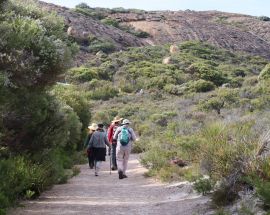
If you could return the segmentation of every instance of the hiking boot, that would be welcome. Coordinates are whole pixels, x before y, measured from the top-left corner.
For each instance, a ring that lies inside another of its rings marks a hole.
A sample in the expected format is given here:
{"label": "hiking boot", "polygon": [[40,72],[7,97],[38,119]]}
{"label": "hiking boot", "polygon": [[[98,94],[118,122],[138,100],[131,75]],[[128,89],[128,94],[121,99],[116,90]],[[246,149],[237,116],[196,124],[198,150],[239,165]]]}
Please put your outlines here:
{"label": "hiking boot", "polygon": [[123,179],[124,178],[123,175],[123,171],[120,170],[118,173],[119,175],[119,179]]}
{"label": "hiking boot", "polygon": [[117,167],[112,167],[111,170],[113,171],[117,170]]}
{"label": "hiking boot", "polygon": [[124,174],[123,173],[123,178],[128,178],[128,176]]}

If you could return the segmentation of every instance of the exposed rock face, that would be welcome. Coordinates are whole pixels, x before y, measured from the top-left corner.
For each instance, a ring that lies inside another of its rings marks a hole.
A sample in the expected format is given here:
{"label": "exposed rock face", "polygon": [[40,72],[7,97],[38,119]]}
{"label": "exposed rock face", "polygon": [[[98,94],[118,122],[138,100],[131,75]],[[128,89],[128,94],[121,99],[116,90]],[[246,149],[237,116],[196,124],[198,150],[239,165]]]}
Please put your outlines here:
{"label": "exposed rock face", "polygon": [[[144,11],[138,12],[120,13],[108,14],[109,17],[117,20],[123,24],[127,24],[132,26],[136,29],[144,31],[150,34],[150,38],[139,38],[123,31],[117,28],[105,25],[99,21],[75,12],[71,9],[41,2],[41,6],[51,11],[56,11],[59,15],[64,17],[67,27],[67,33],[72,36],[80,39],[84,39],[91,35],[113,42],[119,51],[127,47],[142,46],[147,45],[174,44],[185,41],[192,40],[207,42],[216,46],[233,51],[243,51],[255,55],[260,55],[270,60],[270,22],[261,21],[255,17],[244,15],[219,12],[215,11],[197,12],[188,10],[184,11],[154,11],[148,12]],[[78,59],[82,62],[88,59],[92,55],[82,50]]]}
{"label": "exposed rock face", "polygon": [[270,59],[270,22],[266,22],[259,20],[255,17],[244,15],[213,11],[201,12],[196,12],[187,10],[174,12],[170,11],[154,12],[145,12],[142,14],[113,14],[111,17],[133,26],[137,29],[148,32],[151,36],[149,43],[156,44],[175,43],[190,40],[196,40],[208,42],[219,47],[228,49],[234,51],[243,51],[255,55],[259,55]]}
{"label": "exposed rock face", "polygon": [[[68,8],[59,6],[52,4],[41,2],[39,2],[42,8],[49,11],[54,11],[60,16],[64,17],[65,23],[67,27],[67,34],[76,38],[80,40],[85,39],[87,36],[91,35],[111,41],[115,46],[117,50],[121,50],[127,47],[133,47],[147,45],[144,41],[130,34],[120,30],[117,28],[111,26],[105,25],[98,21],[91,18],[75,12]],[[88,60],[91,54],[85,52],[82,48],[76,60],[78,65],[79,64],[83,63]]]}

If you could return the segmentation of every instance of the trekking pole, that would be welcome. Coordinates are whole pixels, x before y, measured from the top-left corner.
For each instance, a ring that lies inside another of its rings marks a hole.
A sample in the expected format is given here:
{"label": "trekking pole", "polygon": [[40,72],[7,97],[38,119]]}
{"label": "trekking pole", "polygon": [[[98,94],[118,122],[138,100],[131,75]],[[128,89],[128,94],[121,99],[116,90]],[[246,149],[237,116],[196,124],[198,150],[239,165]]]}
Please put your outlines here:
{"label": "trekking pole", "polygon": [[111,156],[111,148],[109,148],[109,152],[110,166],[110,176],[111,174],[111,165],[112,161]]}

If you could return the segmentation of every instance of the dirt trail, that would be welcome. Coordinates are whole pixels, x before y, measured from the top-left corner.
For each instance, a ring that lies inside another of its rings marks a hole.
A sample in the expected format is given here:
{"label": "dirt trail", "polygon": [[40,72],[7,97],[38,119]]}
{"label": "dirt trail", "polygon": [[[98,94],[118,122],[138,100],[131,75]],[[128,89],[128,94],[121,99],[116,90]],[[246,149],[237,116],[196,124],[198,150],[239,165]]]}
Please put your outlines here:
{"label": "dirt trail", "polygon": [[203,215],[207,210],[207,206],[208,199],[193,193],[191,187],[185,184],[163,184],[150,179],[144,178],[143,173],[147,170],[139,164],[138,155],[132,155],[129,164],[129,170],[127,174],[130,178],[119,180],[116,172],[112,172],[112,175],[109,174],[109,162],[103,163],[102,170],[99,177],[95,177],[93,170],[90,170],[87,165],[80,166],[81,170],[81,174],[73,178],[66,184],[54,186],[52,189],[43,193],[38,200],[23,202],[24,207],[17,208],[10,211],[8,215],[59,215],[63,214],[68,215],[105,215],[109,214],[120,215],[125,215],[129,214],[136,215],[191,215],[196,214]]}

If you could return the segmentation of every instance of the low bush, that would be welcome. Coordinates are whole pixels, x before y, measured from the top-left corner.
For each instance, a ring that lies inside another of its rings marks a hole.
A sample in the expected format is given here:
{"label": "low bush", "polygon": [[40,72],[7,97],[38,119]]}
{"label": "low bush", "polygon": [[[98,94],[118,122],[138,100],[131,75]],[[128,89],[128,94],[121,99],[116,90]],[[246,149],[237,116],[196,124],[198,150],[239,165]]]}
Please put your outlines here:
{"label": "low bush", "polygon": [[201,178],[197,180],[196,180],[194,184],[194,188],[198,193],[202,193],[204,195],[208,194],[209,192],[213,190],[213,185],[211,180],[205,178]]}
{"label": "low bush", "polygon": [[225,83],[225,78],[221,72],[215,70],[213,66],[210,64],[208,64],[199,62],[197,63],[193,63],[189,68],[192,72],[193,73],[201,79],[212,82],[218,86],[223,85],[221,84]]}
{"label": "low bush", "polygon": [[263,21],[270,21],[270,17],[265,16],[261,16],[257,18],[260,20]]}
{"label": "low bush", "polygon": [[70,83],[83,83],[89,81],[91,81],[93,79],[97,79],[98,77],[98,69],[96,68],[78,67],[79,68],[74,68],[69,70],[66,74],[66,81],[68,81]]}
{"label": "low bush", "polygon": [[84,4],[79,4],[81,5],[77,5],[75,9],[75,12],[85,15],[98,20],[101,20],[107,17],[107,13],[105,11],[92,8],[91,9],[88,5]]}
{"label": "low bush", "polygon": [[3,212],[7,207],[14,205],[13,204],[16,200],[22,198],[29,197],[29,193],[31,192],[31,197],[38,195],[51,184],[50,179],[51,176],[47,170],[46,165],[42,164],[35,164],[23,157],[18,157],[6,159],[0,161],[0,168],[1,172],[0,177],[1,181],[0,190],[0,208]]}
{"label": "low bush", "polygon": [[150,34],[144,31],[136,29],[133,26],[125,24],[122,24],[117,27],[121,29],[121,30],[131,34],[137,37],[142,38],[147,38],[151,35]]}
{"label": "low bush", "polygon": [[225,104],[224,100],[221,100],[221,99],[217,97],[212,97],[214,98],[209,98],[209,99],[204,101],[200,103],[200,109],[208,111],[214,110],[219,114],[221,113],[221,109],[224,107],[224,102]]}
{"label": "low bush", "polygon": [[261,80],[265,80],[270,78],[270,64],[267,64],[261,72],[259,76],[260,81]]}
{"label": "low bush", "polygon": [[184,94],[185,92],[188,88],[185,84],[184,86],[182,85],[166,84],[164,87],[165,92],[169,93],[170,94],[179,96]]}
{"label": "low bush", "polygon": [[215,85],[213,82],[209,81],[201,80],[202,79],[195,81],[191,81],[187,83],[188,85],[188,89],[193,92],[206,92],[214,90],[216,86]]}
{"label": "low bush", "polygon": [[106,19],[102,19],[101,22],[104,24],[109,25],[114,27],[119,28],[119,22],[117,20],[110,18],[104,18]]}
{"label": "low bush", "polygon": [[89,98],[93,99],[94,100],[108,100],[117,96],[118,96],[119,91],[115,87],[111,85],[111,83],[107,81],[103,81],[93,80],[94,81],[90,82],[90,86],[93,87],[91,91],[87,93]]}
{"label": "low bush", "polygon": [[112,42],[104,40],[105,39],[99,39],[95,38],[90,40],[90,43],[89,48],[88,46],[90,52],[94,52],[97,53],[97,52],[102,51],[106,53],[109,53],[115,50],[115,46]]}

